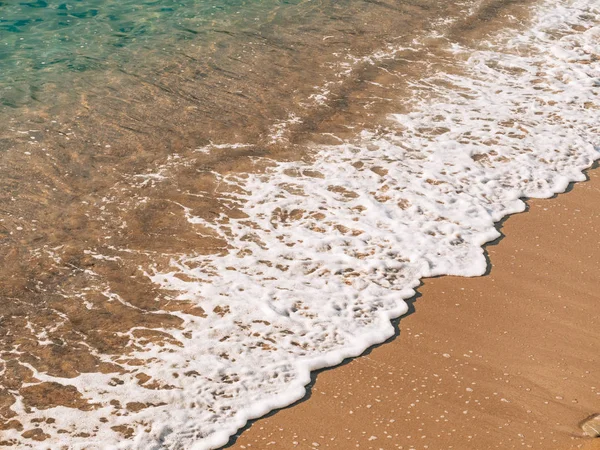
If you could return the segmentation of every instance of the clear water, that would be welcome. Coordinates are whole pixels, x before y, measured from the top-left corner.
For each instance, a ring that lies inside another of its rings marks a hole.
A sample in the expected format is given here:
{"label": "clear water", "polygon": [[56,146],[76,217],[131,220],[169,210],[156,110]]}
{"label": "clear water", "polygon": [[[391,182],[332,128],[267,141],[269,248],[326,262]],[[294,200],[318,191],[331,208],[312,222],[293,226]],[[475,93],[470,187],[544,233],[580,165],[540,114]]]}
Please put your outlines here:
{"label": "clear water", "polygon": [[36,100],[36,93],[50,83],[66,84],[75,73],[104,70],[125,65],[144,66],[155,57],[172,55],[191,43],[201,40],[212,30],[246,22],[264,21],[265,11],[272,11],[281,5],[293,5],[299,2],[226,0],[35,0],[31,1],[0,2],[0,100],[4,106],[15,107]]}
{"label": "clear water", "polygon": [[389,45],[412,39],[413,34],[437,25],[429,19],[455,14],[457,7],[432,0],[419,0],[417,7],[409,1],[384,5],[352,0],[227,0],[68,0],[0,2],[0,134],[9,140],[0,140],[0,151],[15,147],[8,122],[13,121],[29,129],[37,129],[37,124],[51,119],[72,128],[74,118],[87,129],[79,132],[95,142],[113,140],[126,129],[134,134],[126,139],[128,151],[133,147],[166,146],[164,128],[179,135],[177,139],[192,147],[211,141],[225,142],[255,140],[267,135],[273,123],[287,120],[288,116],[312,115],[314,108],[305,107],[316,93],[315,87],[328,84],[342,87],[341,97],[347,95],[336,74],[347,64]]}

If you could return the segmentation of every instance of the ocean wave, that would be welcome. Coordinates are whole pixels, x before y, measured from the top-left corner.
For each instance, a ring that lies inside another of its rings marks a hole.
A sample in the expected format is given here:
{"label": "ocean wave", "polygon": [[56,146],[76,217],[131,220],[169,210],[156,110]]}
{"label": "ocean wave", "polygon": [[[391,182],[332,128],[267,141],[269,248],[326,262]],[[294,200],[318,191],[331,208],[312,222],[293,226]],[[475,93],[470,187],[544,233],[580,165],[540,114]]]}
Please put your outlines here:
{"label": "ocean wave", "polygon": [[[412,103],[407,113],[393,115],[378,129],[366,130],[338,145],[315,145],[309,162],[262,161],[268,169],[257,174],[216,174],[228,197],[243,213],[241,218],[218,217],[209,221],[186,210],[187,221],[227,241],[228,252],[214,255],[182,255],[171,260],[169,269],[143,268],[156,286],[173,292],[176,300],[191,302],[202,308],[204,315],[175,312],[183,321],[181,328],[161,330],[172,338],[131,354],[153,380],[155,389],[142,386],[134,373],[122,375],[120,384],[114,385],[110,374],[82,374],[68,381],[98,406],[84,410],[56,407],[56,421],[46,427],[45,447],[53,443],[79,448],[217,448],[249,420],[302,398],[312,370],[337,364],[394,335],[391,319],[403,315],[422,278],[441,275],[479,276],[488,269],[482,245],[500,236],[494,224],[505,216],[525,210],[524,197],[546,198],[565,190],[570,182],[586,180],[583,171],[599,158],[600,10],[592,0],[578,0],[565,4],[550,0],[535,10],[532,25],[525,31],[504,32],[491,43],[470,48],[448,42],[442,50],[448,68],[422,79],[411,87]],[[126,415],[114,415],[108,402],[115,397],[134,405]],[[30,421],[43,414],[17,404],[13,409]],[[30,367],[38,381],[57,382],[56,378]],[[427,44],[414,41],[416,49]],[[139,339],[132,329],[130,339]]]}

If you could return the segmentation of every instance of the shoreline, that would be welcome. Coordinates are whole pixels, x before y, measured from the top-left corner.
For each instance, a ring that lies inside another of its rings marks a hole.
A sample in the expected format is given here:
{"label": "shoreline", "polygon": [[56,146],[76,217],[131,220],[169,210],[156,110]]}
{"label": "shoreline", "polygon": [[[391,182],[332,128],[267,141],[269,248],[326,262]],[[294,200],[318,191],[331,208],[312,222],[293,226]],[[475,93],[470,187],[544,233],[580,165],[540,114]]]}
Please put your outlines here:
{"label": "shoreline", "polygon": [[[4,346],[7,363],[3,416],[8,445],[107,445],[128,440],[137,448],[152,446],[206,448],[223,444],[244,421],[230,418],[254,417],[302,396],[311,371],[303,362],[316,361],[314,368],[334,364],[395,333],[387,318],[406,309],[397,296],[409,297],[423,276],[448,273],[470,276],[483,273],[487,266],[480,245],[498,235],[492,221],[524,207],[517,195],[545,196],[565,188],[569,180],[582,180],[581,171],[598,155],[588,142],[597,140],[596,99],[587,85],[597,72],[587,53],[596,25],[585,19],[577,30],[550,26],[551,33],[567,33],[568,39],[557,41],[572,58],[556,62],[547,45],[526,31],[524,44],[505,36],[491,50],[447,48],[443,35],[402,50],[352,60],[346,72],[329,67],[334,74],[347,74],[331,101],[338,106],[326,114],[291,115],[281,123],[264,118],[273,138],[265,147],[235,136],[224,144],[178,128],[182,135],[157,153],[143,145],[130,154],[124,132],[110,144],[90,146],[90,121],[82,119],[81,126],[56,139],[70,140],[59,153],[40,130],[15,131],[30,151],[18,153],[8,172],[27,175],[19,167],[34,167],[32,180],[49,179],[44,193],[10,198],[10,221],[5,223],[9,309]],[[475,11],[482,27],[452,26],[454,36],[468,30],[472,39],[511,2],[493,0]],[[394,106],[414,75],[424,83],[415,89],[415,108]],[[456,363],[455,381],[467,364],[451,350],[441,356]],[[419,60],[433,67],[431,77],[411,66]],[[406,384],[423,376],[417,370],[399,375]],[[588,0],[568,11],[577,23]],[[368,439],[372,448],[387,448],[374,433]],[[378,117],[389,109],[396,112],[380,128]],[[54,414],[57,406],[70,407],[73,414]],[[409,406],[420,416],[422,399]],[[532,51],[527,58],[516,49],[523,45]],[[577,80],[563,91],[563,77]],[[529,68],[523,72],[504,70],[513,66]],[[449,418],[441,413],[435,420],[445,424]],[[24,192],[18,177],[9,181]],[[191,109],[177,108],[188,120]],[[544,31],[551,14],[536,29]],[[140,122],[152,122],[157,110]],[[174,99],[166,90],[165,106]],[[91,115],[98,112],[83,99]],[[372,133],[365,124],[378,124]]]}
{"label": "shoreline", "polygon": [[472,278],[447,276],[424,279],[416,296],[409,300],[410,312],[393,322],[398,332],[394,337],[337,366],[314,372],[304,399],[252,422],[235,435],[225,449],[267,448],[282,449],[326,448],[409,449],[483,448],[599,449],[600,440],[582,438],[579,422],[600,409],[600,386],[593,384],[599,374],[592,357],[600,351],[600,344],[594,342],[594,331],[600,324],[593,274],[600,269],[600,256],[597,251],[597,220],[600,216],[600,207],[595,201],[600,195],[600,172],[597,161],[587,172],[587,181],[571,184],[564,194],[547,199],[527,199],[526,213],[510,215],[496,225],[503,236],[484,246],[488,260],[488,270],[484,276]]}

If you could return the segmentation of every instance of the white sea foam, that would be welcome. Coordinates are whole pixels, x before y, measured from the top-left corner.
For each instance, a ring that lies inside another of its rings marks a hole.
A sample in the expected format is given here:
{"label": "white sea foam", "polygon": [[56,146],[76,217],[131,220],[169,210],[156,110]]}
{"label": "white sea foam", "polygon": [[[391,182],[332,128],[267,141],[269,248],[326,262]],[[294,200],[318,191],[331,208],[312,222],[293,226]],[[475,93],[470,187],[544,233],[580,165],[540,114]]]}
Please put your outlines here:
{"label": "white sea foam", "polygon": [[[520,197],[548,197],[565,189],[570,181],[585,180],[582,171],[598,158],[600,67],[600,11],[595,0],[577,0],[567,5],[553,0],[539,9],[531,30],[503,38],[483,52],[449,45],[447,53],[455,56],[459,70],[438,74],[414,87],[415,98],[423,98],[411,113],[393,116],[394,124],[383,131],[365,131],[353,142],[318,148],[313,162],[276,163],[265,174],[223,177],[221,182],[235,186],[239,203],[248,217],[217,225],[185,213],[192,223],[215,230],[229,242],[231,251],[225,255],[196,257],[181,255],[167,273],[144,268],[155,284],[176,291],[179,299],[197,302],[208,314],[203,318],[177,313],[186,322],[181,330],[165,330],[183,345],[164,344],[133,355],[145,361],[144,371],[170,390],[140,388],[133,373],[122,377],[126,384],[110,385],[111,374],[84,374],[69,382],[99,405],[86,413],[56,407],[54,435],[40,447],[66,441],[58,429],[95,432],[95,439],[69,436],[71,447],[160,448],[214,448],[224,444],[247,421],[302,398],[313,369],[334,365],[395,333],[389,319],[402,315],[421,278],[444,274],[474,276],[483,274],[487,265],[481,245],[499,236],[493,223],[526,207]],[[122,416],[110,416],[109,398],[163,405]],[[134,438],[123,441],[110,427],[125,425],[135,428]],[[61,381],[31,368],[38,380]],[[28,417],[19,401],[13,408],[23,417]],[[106,424],[98,422],[99,417],[110,418]]]}

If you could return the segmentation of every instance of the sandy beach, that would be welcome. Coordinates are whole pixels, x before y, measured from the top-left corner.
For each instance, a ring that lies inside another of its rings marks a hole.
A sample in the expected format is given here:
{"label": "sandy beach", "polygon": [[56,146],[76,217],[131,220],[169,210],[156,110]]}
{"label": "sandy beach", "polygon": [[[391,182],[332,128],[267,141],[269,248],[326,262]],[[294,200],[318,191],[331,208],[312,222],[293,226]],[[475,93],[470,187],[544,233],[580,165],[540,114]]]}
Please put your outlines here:
{"label": "sandy beach", "polygon": [[411,304],[411,311],[399,321],[397,337],[338,367],[317,374],[305,400],[255,422],[240,434],[231,449],[449,449],[526,448],[545,449],[600,448],[600,441],[583,438],[578,423],[591,414],[600,412],[600,379],[598,331],[600,327],[598,273],[600,269],[599,234],[600,230],[600,170],[589,170],[590,181],[574,185],[572,191],[547,200],[530,200],[528,212],[509,217],[500,227],[504,237],[486,247],[492,265],[486,276],[475,278],[443,277],[425,280]]}
{"label": "sandy beach", "polygon": [[[598,286],[599,175],[554,200],[531,201],[531,212],[507,219],[502,240],[494,222],[526,208],[520,197],[547,198],[578,180],[599,156],[600,11],[597,0],[336,1],[90,0],[83,2],[0,2],[0,280],[0,449],[166,449],[269,448],[475,449],[510,448],[565,449],[586,444],[578,423],[600,410]],[[478,279],[489,267],[481,245],[494,239],[487,249],[493,270]]]}

